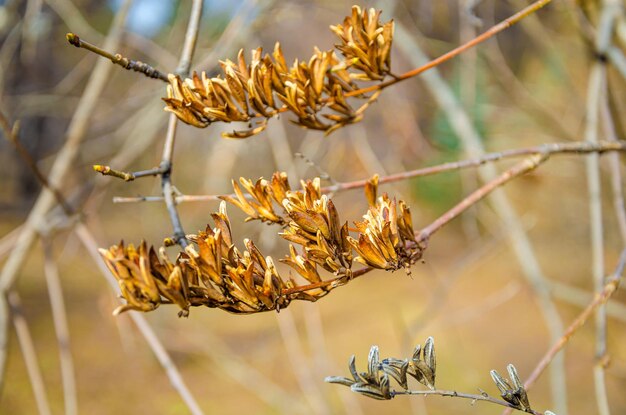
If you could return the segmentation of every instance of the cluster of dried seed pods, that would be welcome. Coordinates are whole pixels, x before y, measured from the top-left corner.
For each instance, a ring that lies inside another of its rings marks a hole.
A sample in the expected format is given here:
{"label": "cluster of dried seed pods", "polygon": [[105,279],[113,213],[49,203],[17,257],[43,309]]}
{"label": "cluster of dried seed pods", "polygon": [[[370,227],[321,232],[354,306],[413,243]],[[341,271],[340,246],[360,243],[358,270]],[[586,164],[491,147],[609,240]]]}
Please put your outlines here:
{"label": "cluster of dried seed pods", "polygon": [[391,199],[385,194],[378,198],[376,196],[378,181],[377,175],[368,181],[365,190],[370,206],[369,211],[363,216],[364,221],[354,223],[359,233],[358,239],[347,237],[350,243],[359,255],[355,260],[371,267],[388,270],[396,270],[404,267],[408,270],[411,264],[421,257],[421,247],[416,242],[409,208],[404,201]]}
{"label": "cluster of dried seed pods", "polygon": [[183,122],[202,128],[216,121],[249,123],[249,129],[223,134],[230,138],[245,138],[264,130],[268,119],[283,111],[291,111],[297,118],[294,123],[309,129],[323,130],[328,134],[345,125],[361,120],[363,112],[377,98],[378,92],[371,96],[357,95],[366,102],[356,109],[350,106],[346,94],[360,89],[355,81],[382,81],[390,72],[390,53],[393,36],[393,21],[381,24],[379,20],[380,12],[373,9],[363,10],[353,5],[351,16],[346,17],[343,23],[330,28],[339,37],[340,43],[335,46],[345,58],[340,60],[333,50],[323,51],[316,48],[313,55],[308,62],[295,61],[289,68],[278,42],[271,56],[259,48],[253,51],[251,64],[247,64],[241,50],[236,63],[229,60],[220,62],[223,74],[217,77],[209,78],[204,72],[199,76],[195,73],[189,78],[182,80],[179,76],[170,74],[165,109],[175,114]]}
{"label": "cluster of dried seed pods", "polygon": [[[421,258],[423,247],[415,241],[408,207],[401,201],[397,203],[386,195],[377,198],[377,177],[372,178],[366,189],[367,199],[373,204],[365,216],[365,222],[355,222],[357,233],[352,238],[347,222],[341,223],[337,210],[331,199],[321,193],[320,178],[301,182],[302,190],[291,191],[286,173],[276,172],[270,180],[260,179],[255,182],[241,177],[240,182],[247,192],[247,197],[238,184],[233,182],[235,196],[225,196],[218,212],[212,214],[214,225],[195,235],[187,235],[192,244],[172,262],[161,247],[158,254],[143,243],[137,248],[122,243],[100,251],[107,265],[120,284],[121,294],[128,302],[117,309],[116,314],[127,310],[152,311],[161,304],[177,304],[185,315],[191,306],[215,307],[234,313],[254,313],[285,308],[292,300],[315,301],[351,279],[354,260],[375,268],[389,270],[406,269]],[[249,215],[247,220],[259,220],[282,226],[281,237],[290,242],[289,255],[280,260],[291,267],[308,284],[300,285],[291,276],[284,278],[280,275],[272,258],[263,255],[251,240],[244,239],[245,250],[241,251],[234,246],[230,221],[226,212],[226,201],[236,206]],[[324,281],[318,271],[318,266],[333,274],[333,279]]]}
{"label": "cluster of dried seed pods", "polygon": [[349,361],[349,368],[353,379],[345,377],[334,376],[326,377],[325,382],[341,384],[350,387],[352,391],[378,400],[388,400],[394,397],[394,393],[390,388],[390,377],[394,379],[404,390],[408,390],[407,374],[433,391],[435,388],[436,358],[434,347],[434,341],[432,337],[428,337],[422,350],[421,345],[417,345],[411,359],[403,359],[389,358],[380,360],[378,346],[372,346],[368,358],[368,371],[359,373],[356,369],[354,354]]}
{"label": "cluster of dried seed pods", "polygon": [[[515,366],[512,364],[508,364],[507,369],[511,383],[510,383],[499,374],[495,369],[490,372],[492,378],[499,390],[503,399],[517,408],[527,412],[531,412],[531,408],[527,394],[527,393],[518,375]],[[548,414],[549,411],[545,413]]]}

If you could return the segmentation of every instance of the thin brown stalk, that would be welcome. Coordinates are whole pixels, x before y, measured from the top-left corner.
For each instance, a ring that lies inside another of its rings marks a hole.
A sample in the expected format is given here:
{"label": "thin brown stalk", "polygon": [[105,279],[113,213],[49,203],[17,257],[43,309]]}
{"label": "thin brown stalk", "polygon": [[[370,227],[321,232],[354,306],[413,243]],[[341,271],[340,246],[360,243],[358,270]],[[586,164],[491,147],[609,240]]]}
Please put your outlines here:
{"label": "thin brown stalk", "polygon": [[[554,298],[575,306],[581,308],[585,308],[594,298],[594,293],[581,288],[576,287],[572,285],[556,281],[549,281],[551,294]],[[620,322],[626,323],[626,304],[615,300],[608,300],[606,304],[607,316]]]}
{"label": "thin brown stalk", "polygon": [[44,255],[44,270],[51,306],[51,312],[56,334],[59,351],[65,410],[65,415],[73,415],[78,413],[76,385],[73,360],[70,345],[69,329],[64,298],[60,279],[57,266],[53,257],[51,242],[46,239],[42,239]]}
{"label": "thin brown stalk", "polygon": [[546,352],[524,384],[525,389],[529,390],[553,359],[556,354],[563,348],[576,332],[580,328],[582,327],[597,308],[606,303],[613,294],[617,291],[626,263],[626,248],[621,255],[617,266],[614,272],[608,279],[601,292],[595,294],[593,301],[582,311],[570,325],[556,343]]}
{"label": "thin brown stalk", "polygon": [[[616,142],[602,141],[596,144],[582,142],[552,143],[532,147],[489,153],[479,157],[422,168],[379,177],[379,184],[385,184],[457,170],[465,168],[478,167],[493,162],[508,158],[528,156],[536,154],[555,155],[600,153],[618,151],[626,151],[626,141],[621,140]],[[338,183],[330,186],[322,187],[322,192],[326,194],[363,188],[370,179],[364,179],[355,181]],[[180,195],[175,197],[176,203],[218,201],[225,195]],[[141,196],[137,197],[114,197],[113,201],[116,203],[163,202],[163,196]],[[235,196],[233,193],[228,196]]]}
{"label": "thin brown stalk", "polygon": [[475,191],[437,219],[426,227],[421,230],[418,236],[418,241],[427,241],[433,234],[470,207],[500,186],[517,177],[535,169],[541,164],[548,160],[547,154],[537,154],[526,159],[518,163],[511,168],[507,170],[494,179]]}
{"label": "thin brown stalk", "polygon": [[66,37],[69,43],[76,47],[85,49],[109,60],[114,64],[118,65],[128,70],[132,70],[136,72],[142,73],[147,77],[159,79],[165,82],[168,82],[167,74],[160,71],[145,63],[127,58],[118,53],[114,54],[109,52],[106,50],[81,39],[79,36],[73,33],[67,33]]}
{"label": "thin brown stalk", "polygon": [[7,296],[13,322],[24,360],[30,380],[38,410],[40,415],[51,415],[51,412],[41,371],[38,363],[33,341],[25,318],[23,314],[19,295],[14,291],[10,291]]}
{"label": "thin brown stalk", "polygon": [[[472,401],[472,404],[478,401],[483,401],[506,407],[512,410],[514,409],[518,409],[508,402],[494,398],[485,393],[481,394],[471,394],[449,390],[409,390],[405,391],[394,391],[391,393],[395,396],[400,395],[420,395],[425,396],[434,395],[457,398],[468,399]],[[525,412],[535,415],[541,415],[544,413],[532,410],[531,410]]]}

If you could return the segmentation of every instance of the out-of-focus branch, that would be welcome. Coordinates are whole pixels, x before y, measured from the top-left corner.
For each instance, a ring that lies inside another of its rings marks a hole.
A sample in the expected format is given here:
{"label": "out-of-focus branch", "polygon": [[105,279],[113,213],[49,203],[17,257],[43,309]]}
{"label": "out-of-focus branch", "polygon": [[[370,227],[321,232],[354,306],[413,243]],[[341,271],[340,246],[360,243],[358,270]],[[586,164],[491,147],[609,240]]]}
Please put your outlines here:
{"label": "out-of-focus branch", "polygon": [[[589,195],[591,262],[593,284],[595,292],[599,294],[603,291],[605,285],[603,228],[602,197],[599,156],[595,154],[589,154],[586,159],[586,170]],[[589,75],[587,98],[585,134],[585,140],[592,143],[599,142],[599,115],[603,106],[602,102],[607,100],[607,80],[605,59],[598,58],[594,63]],[[596,399],[599,415],[610,415],[603,363],[607,352],[607,323],[606,308],[601,303],[596,310],[595,319],[595,346],[596,362],[593,370]],[[595,43],[595,52],[599,58],[604,56],[611,43],[615,20],[620,12],[621,2],[610,0],[603,0]]]}
{"label": "out-of-focus branch", "polygon": [[581,328],[598,307],[606,303],[618,288],[626,263],[626,248],[621,254],[618,265],[612,275],[608,278],[603,290],[595,295],[594,299],[577,317],[570,325],[559,339],[546,353],[525,382],[524,387],[529,390],[553,359],[556,354],[563,348],[579,328]]}
{"label": "out-of-focus branch", "polygon": [[8,295],[8,302],[10,306],[11,313],[17,336],[30,380],[38,410],[40,415],[51,415],[51,411],[49,405],[46,391],[34,346],[27,323],[22,312],[21,302],[19,296],[16,291],[11,291]]}
{"label": "out-of-focus branch", "polygon": [[[8,308],[6,302],[6,294],[11,287],[36,238],[38,228],[46,214],[54,205],[56,199],[54,194],[49,188],[43,188],[38,198],[30,212],[11,254],[0,272],[0,380],[4,379],[4,366],[6,355],[6,344],[8,333]],[[48,176],[48,182],[52,188],[59,188],[67,172],[72,166],[88,127],[90,118],[94,114],[93,110],[100,95],[106,84],[111,68],[110,63],[100,60],[95,66],[87,85],[68,128],[65,143],[58,154]],[[126,0],[120,8],[112,23],[110,31],[104,43],[105,48],[110,49],[116,48],[120,40],[123,26],[131,0]]]}
{"label": "out-of-focus branch", "polygon": [[65,303],[60,279],[57,266],[53,257],[51,244],[46,238],[42,238],[42,242],[44,253],[44,271],[46,279],[51,306],[52,316],[56,334],[59,351],[65,410],[65,415],[73,415],[78,413],[77,404],[76,384],[74,372],[74,365],[70,345],[69,329]]}
{"label": "out-of-focus branch", "polygon": [[15,148],[19,155],[35,175],[37,179],[44,187],[49,189],[54,195],[57,203],[59,203],[65,214],[69,216],[72,209],[65,200],[63,196],[57,188],[51,186],[45,176],[38,167],[36,162],[20,142],[19,137],[19,131],[20,127],[19,122],[15,122],[12,126],[8,119],[2,111],[0,111],[0,125],[6,137]]}

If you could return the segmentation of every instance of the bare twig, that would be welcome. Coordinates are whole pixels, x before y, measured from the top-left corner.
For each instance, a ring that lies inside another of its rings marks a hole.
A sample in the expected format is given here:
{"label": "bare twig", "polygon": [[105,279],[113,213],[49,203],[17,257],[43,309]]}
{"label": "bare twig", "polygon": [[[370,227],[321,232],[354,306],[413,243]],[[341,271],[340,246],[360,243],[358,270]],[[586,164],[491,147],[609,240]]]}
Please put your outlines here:
{"label": "bare twig", "polygon": [[131,60],[118,53],[113,54],[97,46],[83,40],[77,35],[73,33],[67,33],[66,37],[69,43],[79,48],[83,48],[92,52],[109,60],[113,63],[122,67],[128,70],[132,70],[141,73],[150,78],[160,79],[165,82],[168,82],[167,74],[163,73],[149,65],[140,61]]}
{"label": "bare twig", "polygon": [[51,305],[52,317],[57,339],[59,351],[61,373],[64,397],[65,415],[72,415],[77,414],[77,406],[76,385],[73,360],[70,345],[69,330],[62,288],[57,266],[53,257],[51,243],[46,239],[42,239],[42,243],[44,252],[44,269]]}
{"label": "bare twig", "polygon": [[[386,184],[409,179],[437,174],[460,169],[480,166],[507,158],[544,154],[550,156],[555,155],[600,153],[618,151],[626,151],[626,141],[621,140],[614,142],[602,141],[596,144],[581,142],[553,143],[519,149],[508,150],[486,154],[478,157],[460,161],[445,163],[438,165],[379,177],[379,184]],[[321,188],[322,192],[327,194],[350,190],[363,188],[370,179],[364,179],[355,181],[339,183]],[[180,195],[175,197],[175,203],[219,201],[225,195]],[[153,202],[163,202],[163,196],[141,196],[139,197],[116,197],[112,200],[116,203]],[[237,196],[233,194],[229,196]]]}
{"label": "bare twig", "polygon": [[537,154],[526,159],[520,162],[480,188],[472,193],[452,208],[426,227],[421,230],[418,237],[418,241],[426,241],[439,229],[473,205],[496,189],[514,178],[533,170],[548,159],[548,156],[544,154]]}
{"label": "bare twig", "polygon": [[201,15],[202,17],[203,1],[195,0],[192,3],[192,7],[184,42],[177,69],[176,70],[176,74],[183,76],[188,76],[194,53],[199,30]]}
{"label": "bare twig", "polygon": [[553,359],[556,354],[563,348],[579,328],[583,326],[589,318],[599,306],[605,304],[618,288],[626,263],[626,248],[620,256],[619,262],[613,274],[607,280],[602,291],[596,294],[593,300],[577,317],[570,325],[559,339],[546,353],[542,358],[524,384],[524,387],[529,390]]}
{"label": "bare twig", "polygon": [[[494,398],[485,393],[479,394],[471,394],[459,392],[451,390],[408,390],[406,391],[392,391],[392,396],[403,395],[423,395],[421,396],[435,395],[448,397],[452,397],[468,399],[474,402],[479,401],[483,401],[513,409],[518,409],[513,405],[503,400]],[[536,415],[541,415],[543,413],[532,410],[526,412]]]}
{"label": "bare twig", "polygon": [[14,290],[7,295],[17,336],[22,352],[24,360],[30,380],[38,410],[40,415],[51,415],[51,413],[41,371],[38,364],[33,342],[28,326],[22,311],[21,302],[19,296]]}

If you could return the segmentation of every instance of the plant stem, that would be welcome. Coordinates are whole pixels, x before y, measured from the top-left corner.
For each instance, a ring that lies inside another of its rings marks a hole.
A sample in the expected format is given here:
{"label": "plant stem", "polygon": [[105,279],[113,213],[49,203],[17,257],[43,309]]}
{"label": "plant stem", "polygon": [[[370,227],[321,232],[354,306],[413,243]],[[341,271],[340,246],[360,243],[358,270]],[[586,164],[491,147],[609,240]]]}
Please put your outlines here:
{"label": "plant stem", "polygon": [[77,35],[73,33],[67,33],[66,37],[69,43],[79,48],[82,48],[90,51],[98,55],[108,59],[113,63],[118,65],[128,70],[132,70],[143,74],[148,77],[161,80],[165,82],[169,82],[167,74],[163,73],[149,65],[140,61],[131,60],[119,54],[113,54],[97,46],[83,40]]}
{"label": "plant stem", "polygon": [[388,81],[346,93],[347,97],[359,95],[383,89],[399,82],[418,75],[455,57],[467,50],[477,45],[512,26],[531,14],[542,8],[551,2],[551,0],[539,0],[492,27],[485,32],[466,43],[442,55],[419,67],[399,75]]}

